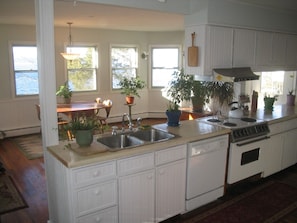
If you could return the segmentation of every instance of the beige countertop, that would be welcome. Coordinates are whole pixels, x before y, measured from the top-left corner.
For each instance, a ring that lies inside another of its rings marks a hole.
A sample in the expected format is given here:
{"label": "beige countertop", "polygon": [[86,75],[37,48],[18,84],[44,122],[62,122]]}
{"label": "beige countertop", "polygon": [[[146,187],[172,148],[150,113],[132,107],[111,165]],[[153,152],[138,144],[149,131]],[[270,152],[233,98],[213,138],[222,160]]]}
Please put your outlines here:
{"label": "beige countertop", "polygon": [[102,136],[95,136],[91,147],[86,149],[90,154],[95,153],[93,155],[82,155],[81,151],[82,149],[78,148],[77,144],[73,142],[70,144],[71,148],[64,147],[69,143],[67,141],[63,142],[56,146],[49,147],[48,151],[67,167],[71,168],[83,166],[111,160],[115,160],[121,158],[129,157],[155,151],[164,149],[178,145],[185,144],[189,142],[196,141],[221,135],[228,134],[231,130],[216,126],[214,126],[198,122],[194,120],[188,120],[186,121],[182,121],[180,126],[176,127],[169,127],[166,123],[162,124],[154,125],[153,127],[161,130],[175,134],[178,137],[162,142],[158,142],[140,146],[133,148],[120,150],[115,152],[107,151],[105,146],[97,142],[96,139]]}
{"label": "beige countertop", "polygon": [[[181,121],[181,125],[177,127],[169,127],[166,123],[155,125],[152,127],[177,135],[178,137],[166,141],[144,145],[129,149],[124,149],[119,151],[113,152],[108,151],[105,146],[97,142],[96,140],[100,135],[94,137],[94,141],[90,148],[84,150],[78,147],[78,146],[75,142],[70,143],[71,148],[64,147],[69,143],[67,142],[60,142],[60,145],[49,147],[48,151],[67,167],[71,168],[94,164],[101,162],[123,158],[155,151],[164,149],[178,145],[185,144],[189,142],[201,140],[230,133],[230,129],[228,129],[199,122],[195,120],[188,120],[186,121]],[[266,121],[271,124],[297,118],[297,107],[289,107],[285,105],[275,105],[273,111],[269,112],[259,109],[256,114],[252,114],[249,116]]]}

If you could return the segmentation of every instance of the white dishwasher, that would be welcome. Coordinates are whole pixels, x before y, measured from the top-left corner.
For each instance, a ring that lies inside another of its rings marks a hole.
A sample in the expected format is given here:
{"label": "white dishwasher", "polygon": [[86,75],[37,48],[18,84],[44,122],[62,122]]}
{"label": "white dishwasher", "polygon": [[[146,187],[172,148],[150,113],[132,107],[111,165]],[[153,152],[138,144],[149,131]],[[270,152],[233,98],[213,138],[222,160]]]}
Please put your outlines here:
{"label": "white dishwasher", "polygon": [[229,135],[224,135],[222,136],[216,137],[199,141],[188,143],[188,152],[187,175],[186,205],[186,210],[189,211],[215,200],[220,197],[224,195],[224,186],[226,170],[227,155],[227,151],[229,142]]}

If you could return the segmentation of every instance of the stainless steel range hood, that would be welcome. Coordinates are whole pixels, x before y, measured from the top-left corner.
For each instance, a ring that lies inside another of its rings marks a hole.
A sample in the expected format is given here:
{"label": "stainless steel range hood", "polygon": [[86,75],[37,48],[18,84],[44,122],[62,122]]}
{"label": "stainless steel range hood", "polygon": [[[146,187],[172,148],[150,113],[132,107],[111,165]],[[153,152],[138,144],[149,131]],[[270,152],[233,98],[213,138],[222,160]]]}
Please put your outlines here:
{"label": "stainless steel range hood", "polygon": [[213,69],[214,76],[214,80],[216,81],[231,82],[235,82],[253,80],[259,80],[259,76],[258,76],[255,74],[253,72],[250,67],[238,67],[236,68],[223,68]]}

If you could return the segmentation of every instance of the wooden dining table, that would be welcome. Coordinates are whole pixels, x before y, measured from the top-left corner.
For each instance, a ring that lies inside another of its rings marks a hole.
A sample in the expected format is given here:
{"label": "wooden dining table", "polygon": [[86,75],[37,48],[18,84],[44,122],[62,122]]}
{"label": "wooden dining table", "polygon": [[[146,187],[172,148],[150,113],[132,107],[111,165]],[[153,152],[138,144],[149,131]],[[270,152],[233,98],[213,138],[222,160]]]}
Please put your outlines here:
{"label": "wooden dining table", "polygon": [[66,115],[70,118],[71,118],[77,115],[93,115],[99,111],[100,109],[104,109],[109,106],[106,105],[94,102],[73,102],[69,104],[57,104],[57,114],[62,113]]}

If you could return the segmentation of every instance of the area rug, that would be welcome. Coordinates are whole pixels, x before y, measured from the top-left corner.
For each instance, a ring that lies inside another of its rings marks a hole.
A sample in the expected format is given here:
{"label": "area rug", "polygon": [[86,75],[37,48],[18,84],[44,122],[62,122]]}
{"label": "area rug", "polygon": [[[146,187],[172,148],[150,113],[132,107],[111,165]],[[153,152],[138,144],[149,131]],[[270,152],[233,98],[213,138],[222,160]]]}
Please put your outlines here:
{"label": "area rug", "polygon": [[17,146],[20,150],[27,158],[28,159],[34,159],[39,158],[43,156],[42,139],[40,134],[33,134],[31,135],[27,135],[11,138],[11,139]]}
{"label": "area rug", "polygon": [[0,215],[13,211],[24,208],[28,207],[28,206],[24,199],[18,190],[13,181],[11,177],[5,174],[1,174],[3,175],[0,175]]}
{"label": "area rug", "polygon": [[297,188],[280,182],[270,182],[243,194],[218,206],[211,209],[183,222],[184,223],[272,223],[276,222],[283,217],[297,208]]}

